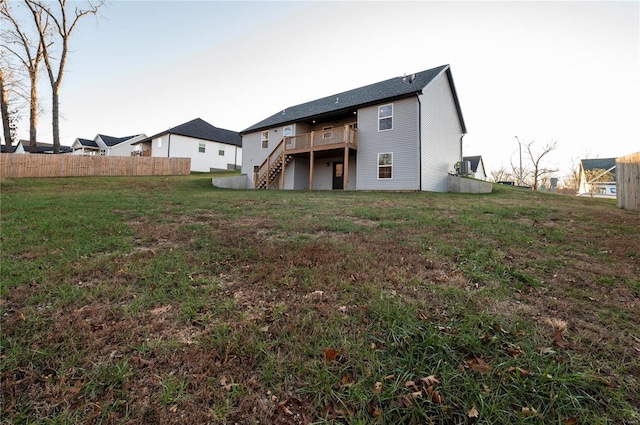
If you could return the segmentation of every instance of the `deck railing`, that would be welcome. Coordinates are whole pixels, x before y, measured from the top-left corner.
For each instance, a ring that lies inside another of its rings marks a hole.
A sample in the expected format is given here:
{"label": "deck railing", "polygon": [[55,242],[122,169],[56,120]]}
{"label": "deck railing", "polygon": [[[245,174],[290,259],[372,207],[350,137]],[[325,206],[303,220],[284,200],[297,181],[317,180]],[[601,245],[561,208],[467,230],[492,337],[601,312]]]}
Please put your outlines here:
{"label": "deck railing", "polygon": [[357,148],[357,130],[348,125],[342,127],[338,127],[320,131],[316,131],[288,137],[285,137],[285,151],[302,150],[311,150],[315,148],[327,147],[335,145],[348,145],[353,148]]}

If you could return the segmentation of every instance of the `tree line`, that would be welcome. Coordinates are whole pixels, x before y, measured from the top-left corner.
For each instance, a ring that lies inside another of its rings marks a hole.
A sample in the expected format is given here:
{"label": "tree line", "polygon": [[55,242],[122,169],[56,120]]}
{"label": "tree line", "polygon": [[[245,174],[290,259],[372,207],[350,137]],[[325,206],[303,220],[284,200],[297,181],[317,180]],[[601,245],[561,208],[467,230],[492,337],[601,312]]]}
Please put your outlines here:
{"label": "tree line", "polygon": [[2,114],[3,138],[8,152],[17,140],[17,125],[21,118],[25,104],[29,104],[29,138],[31,151],[35,152],[37,137],[37,125],[38,115],[41,111],[38,102],[38,81],[43,66],[51,88],[51,99],[53,150],[55,154],[60,153],[59,98],[69,52],[69,42],[79,21],[86,16],[96,15],[107,0],[87,0],[80,6],[70,7],[65,0],[48,1],[34,0],[15,1],[9,4],[8,0],[0,0],[0,80],[0,109]]}

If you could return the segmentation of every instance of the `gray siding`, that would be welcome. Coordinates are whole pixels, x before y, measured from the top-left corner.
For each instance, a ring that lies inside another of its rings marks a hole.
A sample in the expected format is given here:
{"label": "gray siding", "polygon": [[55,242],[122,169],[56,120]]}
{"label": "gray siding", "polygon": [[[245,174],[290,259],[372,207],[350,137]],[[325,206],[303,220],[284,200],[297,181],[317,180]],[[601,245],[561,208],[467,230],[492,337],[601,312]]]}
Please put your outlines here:
{"label": "gray siding", "polygon": [[448,172],[453,172],[455,163],[461,159],[460,139],[462,132],[453,96],[446,72],[443,72],[424,88],[420,99],[422,106],[422,146],[421,153],[422,177],[421,186],[424,191],[447,192]]}
{"label": "gray siding", "polygon": [[261,144],[261,131],[246,134],[242,136],[242,141],[243,145],[242,150],[242,173],[248,176],[249,187],[253,188],[253,167],[261,165],[262,163],[273,150],[278,145],[282,139],[282,132],[284,127],[278,127],[269,129],[269,143],[267,149],[262,149]]}
{"label": "gray siding", "polygon": [[[358,143],[357,166],[357,190],[419,190],[419,150],[418,105],[417,98],[414,97],[393,101],[393,129],[385,131],[378,131],[378,105],[359,109],[358,114]],[[392,179],[378,179],[378,153],[393,153]]]}

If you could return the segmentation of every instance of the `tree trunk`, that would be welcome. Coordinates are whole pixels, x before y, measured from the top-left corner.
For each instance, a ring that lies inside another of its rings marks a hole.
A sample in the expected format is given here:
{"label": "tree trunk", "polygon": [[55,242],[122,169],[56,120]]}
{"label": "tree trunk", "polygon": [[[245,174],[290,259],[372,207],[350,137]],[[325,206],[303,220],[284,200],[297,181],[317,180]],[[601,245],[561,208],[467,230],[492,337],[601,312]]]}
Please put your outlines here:
{"label": "tree trunk", "polygon": [[37,88],[37,80],[38,68],[36,63],[36,67],[29,70],[31,87],[30,88],[30,113],[29,117],[30,127],[30,153],[36,153],[37,133]]}
{"label": "tree trunk", "polygon": [[52,123],[53,135],[53,154],[60,154],[60,144],[59,121],[59,87],[56,85],[52,85],[52,113],[53,119]]}
{"label": "tree trunk", "polygon": [[7,148],[7,152],[11,152],[12,140],[10,126],[10,121],[8,109],[8,101],[6,89],[5,87],[3,71],[0,68],[0,107],[2,118],[3,129],[5,144]]}

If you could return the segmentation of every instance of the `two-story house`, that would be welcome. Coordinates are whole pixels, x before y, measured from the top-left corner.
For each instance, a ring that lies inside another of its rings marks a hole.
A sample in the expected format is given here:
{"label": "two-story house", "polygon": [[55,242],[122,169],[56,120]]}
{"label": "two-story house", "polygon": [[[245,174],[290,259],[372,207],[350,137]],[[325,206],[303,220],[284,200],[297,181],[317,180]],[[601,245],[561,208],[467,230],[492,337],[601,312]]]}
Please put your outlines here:
{"label": "two-story house", "polygon": [[147,137],[145,134],[140,134],[131,136],[119,137],[115,137],[102,134],[97,134],[93,140],[80,138],[77,138],[72,145],[73,154],[90,155],[113,156],[130,156],[134,150],[134,145],[139,141]]}
{"label": "two-story house", "polygon": [[219,170],[233,170],[241,168],[242,160],[242,140],[238,132],[216,127],[201,119],[197,118],[161,132],[137,142],[136,152],[142,156],[191,158],[191,171],[200,172],[207,172]]}
{"label": "two-story house", "polygon": [[312,190],[405,190],[446,192],[448,175],[454,172],[456,163],[462,160],[462,138],[466,130],[450,67],[446,65],[402,77],[398,77],[287,108],[241,131],[243,151],[243,174],[247,174],[249,187]]}

